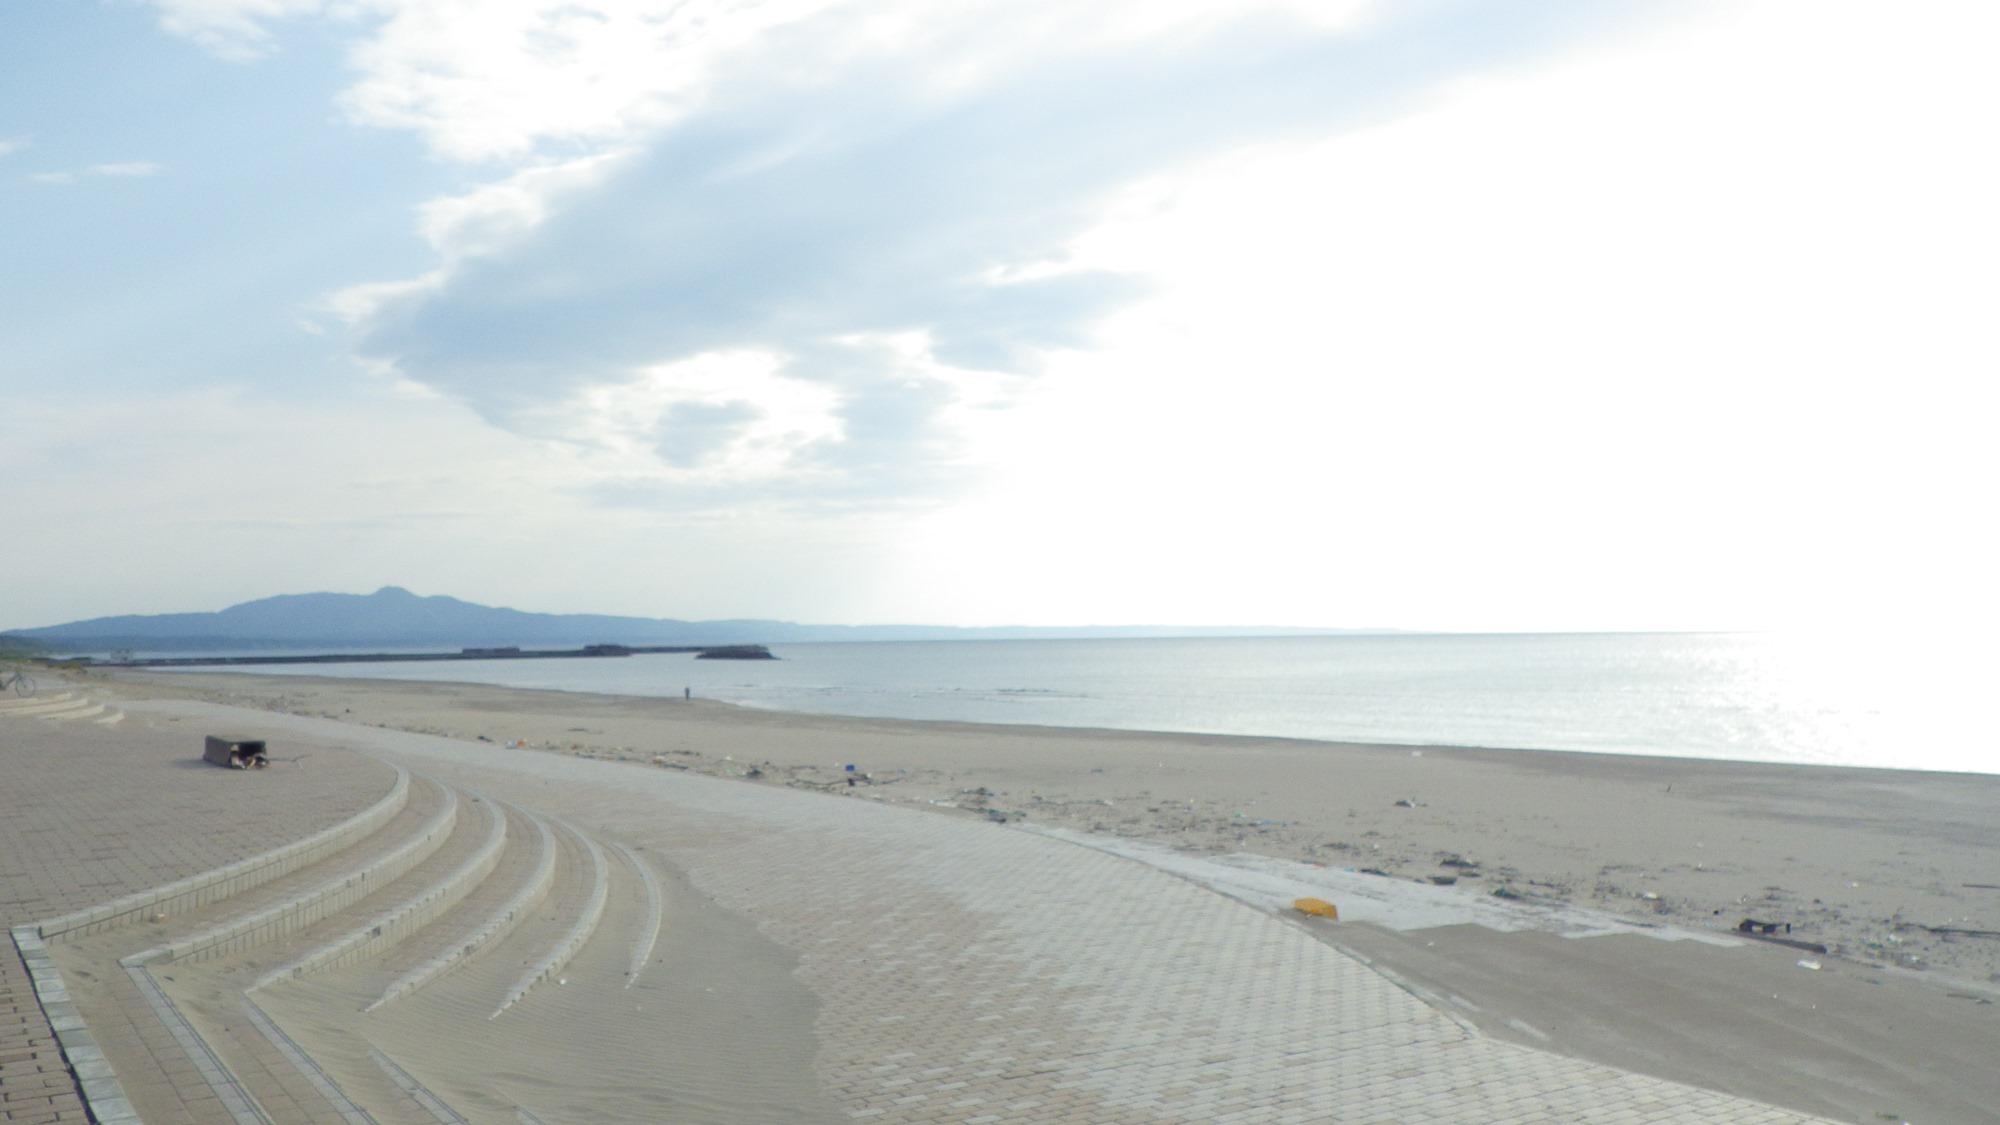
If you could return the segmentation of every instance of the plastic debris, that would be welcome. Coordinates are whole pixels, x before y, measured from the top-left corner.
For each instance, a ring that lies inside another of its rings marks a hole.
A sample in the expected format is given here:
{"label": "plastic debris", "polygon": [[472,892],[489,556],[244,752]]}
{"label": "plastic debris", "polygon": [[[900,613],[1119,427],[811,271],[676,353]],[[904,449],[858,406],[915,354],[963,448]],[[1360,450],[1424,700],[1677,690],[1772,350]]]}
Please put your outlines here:
{"label": "plastic debris", "polygon": [[1295,900],[1292,904],[1293,909],[1305,914],[1323,917],[1334,920],[1338,920],[1338,912],[1334,904],[1321,899],[1308,897]]}

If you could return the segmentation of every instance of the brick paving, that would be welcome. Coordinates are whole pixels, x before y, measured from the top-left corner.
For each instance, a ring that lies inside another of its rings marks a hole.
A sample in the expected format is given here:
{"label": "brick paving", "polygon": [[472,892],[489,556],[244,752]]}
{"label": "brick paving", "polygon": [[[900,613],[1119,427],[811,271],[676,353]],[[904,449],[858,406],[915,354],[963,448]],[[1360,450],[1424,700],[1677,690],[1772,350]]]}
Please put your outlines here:
{"label": "brick paving", "polygon": [[822,999],[820,1075],[857,1120],[889,1122],[1508,1122],[1512,1121],[1809,1122],[1800,1114],[1480,1037],[1293,925],[1160,872],[1060,842],[979,822],[673,775],[651,787],[678,795],[675,816],[653,818],[667,851],[707,891],[801,955],[800,974]]}
{"label": "brick paving", "polygon": [[[816,1076],[852,1120],[873,1123],[1290,1123],[1329,1122],[1478,1123],[1573,1122],[1811,1124],[1816,1118],[1481,1037],[1290,923],[1150,868],[1049,838],[977,821],[696,776],[271,716],[268,725],[317,739],[366,741],[388,758],[642,844],[798,957],[796,974],[818,997]],[[38,803],[83,802],[86,819],[65,810],[0,826],[0,889],[10,913],[64,910],[239,858],[357,812],[387,788],[388,767],[330,751],[310,758],[307,770],[251,777],[175,767],[197,745],[195,719],[220,712],[179,704],[138,706],[123,730],[91,735],[102,757],[0,742],[11,779],[68,763],[101,782],[48,781]],[[7,1122],[58,1120],[77,1105],[26,1025],[0,1058],[26,1051]],[[127,1025],[92,1029],[149,1043],[189,1123],[215,1119],[216,1108],[162,1030],[134,1003],[118,1004]],[[90,890],[35,891],[65,881],[14,870],[21,854],[95,878]],[[97,846],[92,820],[124,828],[116,847]],[[0,805],[35,804],[9,788]]]}
{"label": "brick paving", "polygon": [[[223,771],[199,761],[203,728],[162,717],[112,726],[7,715],[0,719],[0,929],[23,925],[222,866],[344,820],[383,795],[394,775],[390,766],[341,750],[273,747],[277,757],[307,756],[303,762],[281,762],[264,771]],[[0,1122],[13,1125],[87,1121],[83,1103],[12,941],[0,941]]]}
{"label": "brick paving", "polygon": [[696,886],[799,956],[797,973],[819,998],[817,1076],[853,1119],[873,1123],[1230,1123],[1401,1122],[1407,1125],[1536,1122],[1807,1125],[1819,1118],[1482,1037],[1295,925],[1149,867],[1038,835],[963,818],[619,764],[472,747],[418,736],[384,735],[380,744],[406,765],[476,784],[641,843],[682,868]]}

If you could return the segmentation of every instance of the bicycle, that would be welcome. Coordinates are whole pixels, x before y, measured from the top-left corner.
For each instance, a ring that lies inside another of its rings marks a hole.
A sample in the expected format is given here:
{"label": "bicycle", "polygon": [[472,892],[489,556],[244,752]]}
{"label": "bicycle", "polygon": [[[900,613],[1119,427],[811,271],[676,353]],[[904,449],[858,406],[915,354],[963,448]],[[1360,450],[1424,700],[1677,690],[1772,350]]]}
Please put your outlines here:
{"label": "bicycle", "polygon": [[35,681],[24,673],[18,670],[4,675],[0,675],[0,694],[10,687],[17,696],[27,697],[35,694],[37,687]]}

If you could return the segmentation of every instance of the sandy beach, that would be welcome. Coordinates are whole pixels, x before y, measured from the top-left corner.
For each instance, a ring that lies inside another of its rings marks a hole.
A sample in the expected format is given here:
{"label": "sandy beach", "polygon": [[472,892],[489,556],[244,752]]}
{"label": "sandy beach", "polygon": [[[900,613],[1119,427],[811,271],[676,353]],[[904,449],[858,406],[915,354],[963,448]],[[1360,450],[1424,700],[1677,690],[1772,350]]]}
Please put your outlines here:
{"label": "sandy beach", "polygon": [[[1841,1120],[2000,1121],[2000,1082],[1990,1072],[2000,1037],[2000,777],[1530,752],[1341,745],[1280,740],[840,719],[753,711],[707,702],[520,691],[482,686],[231,675],[91,672],[77,681],[94,694],[121,699],[189,699],[506,748],[809,791],[948,817],[995,821],[1211,865],[1353,879],[1516,910],[1615,920],[1619,932],[1577,941],[1551,928],[1501,932],[1481,924],[1305,923],[1315,936],[1385,968],[1420,997],[1494,1037]],[[763,970],[796,952],[750,944],[725,910],[702,940],[734,946]],[[812,1000],[767,983],[755,1003],[772,1012],[808,1012]],[[1775,924],[1781,943],[1742,937],[1743,919]],[[310,992],[282,1001],[295,1020],[313,1020]],[[795,1056],[809,1046],[777,1034],[767,1049]],[[622,902],[606,916],[630,926],[634,903]],[[604,810],[604,824],[640,816],[637,810]],[[815,1107],[812,1091],[795,1091],[787,1105]],[[418,1023],[406,1050],[417,1051],[430,1025]],[[681,886],[682,915],[703,897]],[[684,944],[700,935],[668,925]]]}

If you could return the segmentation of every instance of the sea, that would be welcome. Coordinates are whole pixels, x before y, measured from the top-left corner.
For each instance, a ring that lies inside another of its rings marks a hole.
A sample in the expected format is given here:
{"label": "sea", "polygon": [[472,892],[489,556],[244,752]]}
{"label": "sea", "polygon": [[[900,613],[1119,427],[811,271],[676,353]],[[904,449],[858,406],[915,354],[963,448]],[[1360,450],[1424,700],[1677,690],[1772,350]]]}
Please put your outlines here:
{"label": "sea", "polygon": [[1159,639],[984,640],[774,645],[771,661],[698,660],[682,653],[617,658],[261,666],[254,674],[461,682],[576,692],[711,699],[758,709],[849,716],[1278,737],[1345,742],[1597,752],[2000,774],[2000,741],[1992,732],[1988,667],[1942,651],[1935,638],[1662,633],[1609,634],[1405,634]]}

